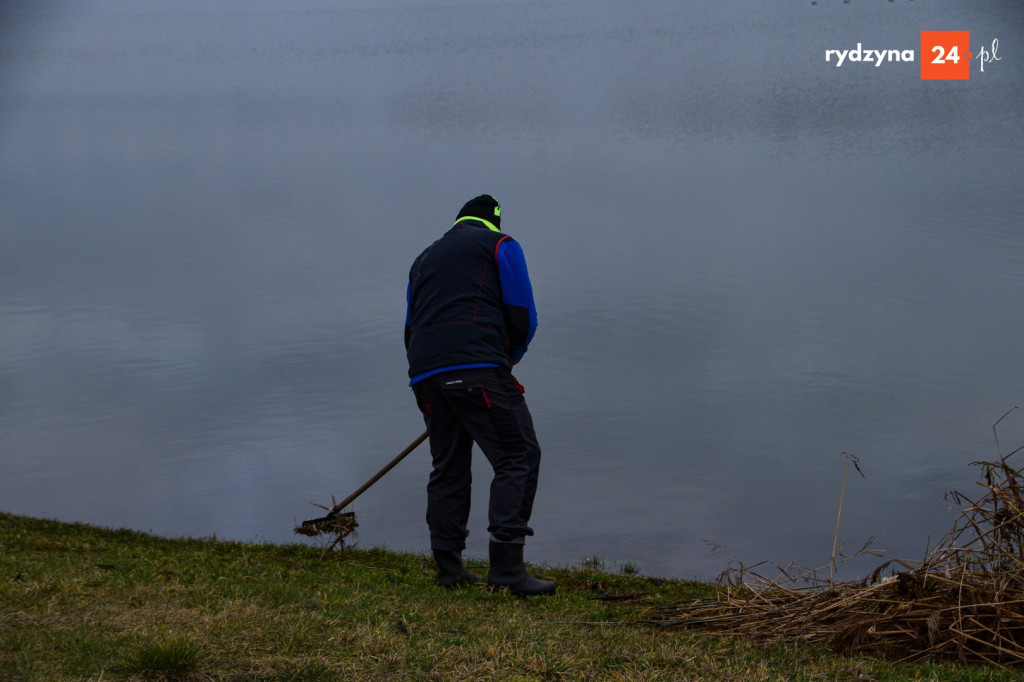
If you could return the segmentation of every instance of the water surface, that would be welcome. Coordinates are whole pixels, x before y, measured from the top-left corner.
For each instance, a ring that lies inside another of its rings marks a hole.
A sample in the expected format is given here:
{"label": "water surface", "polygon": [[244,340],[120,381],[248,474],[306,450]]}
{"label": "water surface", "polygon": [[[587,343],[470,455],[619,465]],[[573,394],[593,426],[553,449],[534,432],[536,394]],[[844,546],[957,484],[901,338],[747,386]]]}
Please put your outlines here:
{"label": "water surface", "polygon": [[[504,204],[503,226],[526,250],[541,317],[537,338],[519,369],[545,453],[529,558],[564,565],[598,554],[612,569],[628,561],[649,574],[714,577],[734,553],[744,560],[825,564],[831,551],[845,452],[858,456],[865,476],[847,480],[841,536],[853,548],[874,535],[891,556],[918,558],[953,522],[944,491],[974,486],[969,461],[996,456],[990,425],[1021,402],[1024,267],[1021,43],[1024,15],[1016,2],[687,3],[637,2],[290,3],[129,3],[6,5],[0,16],[0,509],[182,535],[288,542],[294,522],[317,512],[306,503],[347,495],[423,430],[406,382],[401,330],[407,267],[420,250],[445,230],[466,198],[489,191]],[[826,48],[917,47],[920,30],[970,30],[973,44],[999,39],[1001,60],[965,82],[922,82],[917,64],[833,68],[823,61]],[[424,447],[357,501],[363,544],[426,551]],[[486,464],[479,456],[469,554],[486,554]],[[1003,422],[1002,443],[1024,444],[1024,415]]]}

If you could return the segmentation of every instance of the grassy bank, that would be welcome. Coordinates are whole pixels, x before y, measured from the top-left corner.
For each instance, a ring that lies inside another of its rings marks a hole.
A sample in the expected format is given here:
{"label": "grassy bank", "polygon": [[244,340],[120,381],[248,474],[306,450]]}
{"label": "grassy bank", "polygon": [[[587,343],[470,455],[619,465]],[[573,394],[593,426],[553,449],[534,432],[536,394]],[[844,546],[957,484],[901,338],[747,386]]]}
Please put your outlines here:
{"label": "grassy bank", "polygon": [[[631,624],[653,606],[710,594],[706,584],[609,574],[583,567],[535,570],[559,582],[559,593],[553,598],[520,599],[474,587],[448,592],[432,586],[433,566],[428,557],[373,549],[337,552],[324,559],[315,547],[258,545],[195,539],[172,540],[126,531],[32,519],[0,513],[0,680],[157,679],[195,680],[560,679],[857,680],[1009,680],[1021,677],[998,669],[941,664],[903,664],[858,656],[843,656],[816,648],[775,645],[766,647],[685,631]],[[470,561],[470,568],[485,575],[486,565]]]}

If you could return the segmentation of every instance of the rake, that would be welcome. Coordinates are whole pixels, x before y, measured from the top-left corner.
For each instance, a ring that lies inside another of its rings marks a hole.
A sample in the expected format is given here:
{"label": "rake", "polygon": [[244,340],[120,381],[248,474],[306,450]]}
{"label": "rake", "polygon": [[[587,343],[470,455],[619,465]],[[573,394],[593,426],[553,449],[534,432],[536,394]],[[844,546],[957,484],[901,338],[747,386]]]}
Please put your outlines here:
{"label": "rake", "polygon": [[295,533],[309,537],[317,537],[323,535],[332,536],[332,540],[325,552],[342,543],[347,536],[353,533],[358,525],[355,512],[341,512],[345,508],[386,474],[422,443],[428,436],[428,432],[425,431],[400,453],[355,491],[338,504],[332,495],[332,507],[311,503],[315,506],[328,510],[327,514],[321,517],[306,520],[293,529]]}

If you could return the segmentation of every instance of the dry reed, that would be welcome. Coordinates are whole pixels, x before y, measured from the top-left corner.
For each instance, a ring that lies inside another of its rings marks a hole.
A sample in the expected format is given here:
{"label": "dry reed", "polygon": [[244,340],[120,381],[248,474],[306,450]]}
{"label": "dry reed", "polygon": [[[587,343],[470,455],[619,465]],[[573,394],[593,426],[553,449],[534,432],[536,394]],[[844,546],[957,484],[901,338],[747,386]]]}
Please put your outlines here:
{"label": "dry reed", "polygon": [[782,578],[769,580],[746,568],[728,569],[718,580],[715,598],[671,605],[656,610],[646,622],[662,626],[704,628],[719,635],[823,644],[842,651],[856,651],[897,656],[907,659],[941,658],[1006,665],[1024,665],[1024,467],[1016,467],[1009,462],[1023,447],[1004,455],[998,445],[997,426],[1016,406],[993,424],[999,460],[971,463],[981,468],[980,497],[974,499],[953,490],[948,497],[963,509],[947,535],[922,561],[888,560],[863,580],[841,583],[833,582],[834,552],[828,581],[817,579],[817,572],[782,571]]}

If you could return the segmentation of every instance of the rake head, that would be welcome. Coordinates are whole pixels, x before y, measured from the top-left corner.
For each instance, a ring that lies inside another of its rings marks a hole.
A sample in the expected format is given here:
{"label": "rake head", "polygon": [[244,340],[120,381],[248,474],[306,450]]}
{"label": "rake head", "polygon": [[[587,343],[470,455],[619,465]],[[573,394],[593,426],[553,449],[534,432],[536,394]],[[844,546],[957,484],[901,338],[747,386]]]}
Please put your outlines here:
{"label": "rake head", "polygon": [[339,544],[343,547],[345,538],[354,534],[358,524],[355,512],[342,512],[335,507],[329,508],[314,503],[314,505],[329,511],[325,516],[306,520],[294,528],[294,533],[308,537],[318,537],[324,535],[331,537],[331,541],[325,551],[332,549]]}

